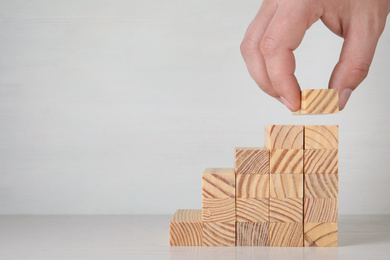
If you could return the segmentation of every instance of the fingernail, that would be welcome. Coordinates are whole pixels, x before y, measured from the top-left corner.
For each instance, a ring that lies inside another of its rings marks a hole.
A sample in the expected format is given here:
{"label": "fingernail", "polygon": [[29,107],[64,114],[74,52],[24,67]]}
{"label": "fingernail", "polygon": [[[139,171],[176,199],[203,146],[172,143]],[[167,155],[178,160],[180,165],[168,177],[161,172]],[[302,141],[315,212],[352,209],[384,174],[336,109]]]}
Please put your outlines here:
{"label": "fingernail", "polygon": [[339,93],[339,109],[340,111],[344,109],[353,91],[353,90],[348,88],[343,90]]}
{"label": "fingernail", "polygon": [[294,107],[283,97],[281,97],[281,100],[282,102],[289,110],[294,111]]}
{"label": "fingernail", "polygon": [[283,100],[282,102],[281,98],[276,98],[276,100],[277,100],[281,103],[283,104]]}

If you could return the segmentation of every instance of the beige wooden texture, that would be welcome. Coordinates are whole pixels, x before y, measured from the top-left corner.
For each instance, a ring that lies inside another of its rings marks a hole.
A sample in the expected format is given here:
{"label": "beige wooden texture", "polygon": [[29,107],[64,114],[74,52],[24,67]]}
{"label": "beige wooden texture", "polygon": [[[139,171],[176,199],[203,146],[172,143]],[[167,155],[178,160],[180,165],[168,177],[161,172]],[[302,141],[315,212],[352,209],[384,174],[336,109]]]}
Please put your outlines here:
{"label": "beige wooden texture", "polygon": [[270,198],[303,198],[303,174],[270,174]]}
{"label": "beige wooden texture", "polygon": [[236,201],[236,221],[239,222],[269,222],[269,199],[245,199],[237,198]]}
{"label": "beige wooden texture", "polygon": [[236,198],[269,198],[269,174],[237,174],[236,177]]}
{"label": "beige wooden texture", "polygon": [[283,222],[298,222],[303,223],[303,198],[285,198],[281,199],[277,198],[270,198],[270,223]]}
{"label": "beige wooden texture", "polygon": [[330,223],[334,223],[338,221],[338,204],[336,198],[304,198],[304,222],[307,223],[311,222],[314,223],[320,223],[325,222]]}
{"label": "beige wooden texture", "polygon": [[339,129],[338,125],[306,125],[304,133],[304,150],[315,149],[338,149],[339,136],[338,133]]}
{"label": "beige wooden texture", "polygon": [[305,198],[337,198],[338,194],[338,174],[305,174]]}
{"label": "beige wooden texture", "polygon": [[235,246],[235,242],[236,232],[235,223],[230,223],[210,222],[204,222],[203,225],[203,231],[202,236],[203,246]]}
{"label": "beige wooden texture", "polygon": [[203,198],[202,201],[202,221],[205,222],[235,222],[235,199],[233,198],[218,199],[210,198],[212,199],[207,198]]}
{"label": "beige wooden texture", "polygon": [[235,148],[235,168],[236,174],[269,174],[269,158],[270,154],[269,149],[265,148]]}
{"label": "beige wooden texture", "polygon": [[269,223],[242,222],[238,222],[237,224],[236,222],[236,245],[239,246],[269,246]]}
{"label": "beige wooden texture", "polygon": [[307,89],[301,91],[301,108],[298,112],[293,112],[294,115],[305,114],[322,114],[339,113],[339,104],[338,89]]}
{"label": "beige wooden texture", "polygon": [[338,227],[337,223],[304,223],[304,247],[338,247]]}
{"label": "beige wooden texture", "polygon": [[304,128],[300,125],[269,125],[265,127],[264,136],[264,143],[266,148],[271,149],[303,149],[303,134]]}
{"label": "beige wooden texture", "polygon": [[303,247],[303,223],[270,223],[270,231],[269,235],[270,239],[270,247]]}
{"label": "beige wooden texture", "polygon": [[304,174],[338,174],[338,149],[311,149],[309,150],[304,150]]}
{"label": "beige wooden texture", "polygon": [[297,149],[275,149],[271,150],[270,157],[270,174],[279,173],[290,173],[303,174],[303,150]]}
{"label": "beige wooden texture", "polygon": [[174,215],[170,223],[170,246],[202,246],[202,219],[201,221],[202,210],[192,210],[186,209],[188,210],[178,209]]}
{"label": "beige wooden texture", "polygon": [[202,194],[203,198],[225,198],[229,197],[234,198],[235,196],[235,174],[202,174]]}

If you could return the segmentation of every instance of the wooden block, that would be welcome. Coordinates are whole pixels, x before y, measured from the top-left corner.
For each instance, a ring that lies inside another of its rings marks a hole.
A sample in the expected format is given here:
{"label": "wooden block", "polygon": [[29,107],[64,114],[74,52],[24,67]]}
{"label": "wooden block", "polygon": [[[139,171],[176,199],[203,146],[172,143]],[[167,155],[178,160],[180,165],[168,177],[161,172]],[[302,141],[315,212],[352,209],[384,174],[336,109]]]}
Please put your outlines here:
{"label": "wooden block", "polygon": [[303,150],[295,149],[275,149],[271,150],[270,157],[270,174],[279,173],[283,173],[287,174],[290,173],[303,174]]}
{"label": "wooden block", "polygon": [[236,201],[236,221],[239,222],[269,222],[269,199],[245,199],[237,198]]}
{"label": "wooden block", "polygon": [[235,196],[235,174],[216,174],[212,173],[212,174],[207,173],[202,175],[202,194],[203,198],[229,198],[227,197],[234,198]]}
{"label": "wooden block", "polygon": [[235,168],[236,174],[269,174],[269,153],[270,155],[269,149],[263,148],[235,148]]}
{"label": "wooden block", "polygon": [[339,113],[339,103],[338,90],[334,89],[307,89],[301,91],[301,108],[298,112],[293,112],[294,115],[305,114],[324,114]]}
{"label": "wooden block", "polygon": [[305,198],[337,198],[338,194],[338,174],[306,174],[305,177]]}
{"label": "wooden block", "polygon": [[276,198],[270,198],[270,223],[283,222],[298,222],[303,223],[303,198],[282,198],[284,199]]}
{"label": "wooden block", "polygon": [[304,222],[307,223],[311,222],[314,223],[323,223],[321,222],[333,223],[337,222],[338,218],[337,198],[304,198]]}
{"label": "wooden block", "polygon": [[239,222],[241,223],[236,223],[236,245],[239,246],[269,246],[269,223],[263,222],[264,223],[244,222]]}
{"label": "wooden block", "polygon": [[202,222],[224,222],[228,223],[231,222],[235,222],[235,199],[233,198],[218,199],[210,198],[202,198]]}
{"label": "wooden block", "polygon": [[270,231],[269,235],[270,239],[270,246],[275,247],[303,247],[303,223],[270,223]]}
{"label": "wooden block", "polygon": [[303,174],[270,174],[270,198],[303,198]]}
{"label": "wooden block", "polygon": [[203,240],[203,246],[235,246],[235,223],[230,223],[208,222],[204,222],[203,225],[203,234],[202,232]]}
{"label": "wooden block", "polygon": [[326,150],[322,149],[311,149],[309,150],[304,150],[304,174],[338,174],[338,149],[331,149]]}
{"label": "wooden block", "polygon": [[170,223],[170,246],[202,246],[202,222],[201,218],[202,212],[201,210],[196,210],[186,209],[188,210],[178,209],[174,215]]}
{"label": "wooden block", "polygon": [[269,149],[303,149],[303,135],[304,127],[300,125],[270,125],[265,127],[264,135],[265,139],[264,138],[265,147]]}
{"label": "wooden block", "polygon": [[304,150],[315,149],[338,149],[338,144],[339,140],[338,133],[338,125],[309,125],[305,126],[304,137]]}
{"label": "wooden block", "polygon": [[304,223],[304,247],[338,247],[338,228],[337,223]]}
{"label": "wooden block", "polygon": [[236,198],[269,198],[269,174],[238,174],[236,177]]}

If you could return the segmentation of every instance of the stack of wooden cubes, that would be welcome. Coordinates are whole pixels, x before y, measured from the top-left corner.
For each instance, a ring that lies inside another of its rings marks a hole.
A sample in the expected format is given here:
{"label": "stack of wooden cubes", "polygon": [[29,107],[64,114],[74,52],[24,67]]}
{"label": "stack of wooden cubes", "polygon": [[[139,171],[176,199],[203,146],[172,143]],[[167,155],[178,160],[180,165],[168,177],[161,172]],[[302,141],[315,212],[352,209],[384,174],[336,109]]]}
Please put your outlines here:
{"label": "stack of wooden cubes", "polygon": [[[338,229],[337,225],[338,207],[338,126],[334,125],[273,125],[265,127],[265,148],[235,148],[235,168],[205,169],[202,178],[202,210],[178,210],[170,222],[170,245],[175,246],[248,246],[299,247],[305,246],[325,247],[338,245]],[[338,90],[304,90],[301,95],[301,110],[296,114],[322,114],[338,112]]]}

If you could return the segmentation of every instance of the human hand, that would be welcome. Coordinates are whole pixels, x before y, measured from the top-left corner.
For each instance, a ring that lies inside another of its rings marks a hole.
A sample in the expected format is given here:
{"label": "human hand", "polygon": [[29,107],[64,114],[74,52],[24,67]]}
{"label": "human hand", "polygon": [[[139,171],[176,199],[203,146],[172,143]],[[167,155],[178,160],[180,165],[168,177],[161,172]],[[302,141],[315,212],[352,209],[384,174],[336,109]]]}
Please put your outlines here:
{"label": "human hand", "polygon": [[339,90],[339,105],[340,111],[344,108],[352,92],[367,76],[375,51],[378,40],[384,29],[387,16],[390,11],[390,0],[264,0],[256,16],[248,28],[241,46],[241,52],[251,76],[263,91],[285,104],[290,110],[294,112],[300,109],[300,87],[294,74],[295,70],[295,58],[293,52],[300,44],[306,31],[312,24],[320,19],[332,32],[344,38],[344,42],[339,60],[332,73],[329,84],[329,88]]}

